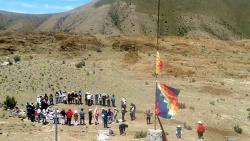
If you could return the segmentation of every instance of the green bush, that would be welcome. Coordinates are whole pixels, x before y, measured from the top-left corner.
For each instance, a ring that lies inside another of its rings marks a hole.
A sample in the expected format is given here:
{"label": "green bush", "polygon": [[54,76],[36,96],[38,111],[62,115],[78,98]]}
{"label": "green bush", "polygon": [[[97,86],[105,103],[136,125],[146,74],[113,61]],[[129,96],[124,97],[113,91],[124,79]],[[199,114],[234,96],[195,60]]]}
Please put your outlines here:
{"label": "green bush", "polygon": [[243,132],[243,129],[238,126],[240,125],[236,125],[232,128],[234,128],[234,131],[240,134]]}
{"label": "green bush", "polygon": [[184,122],[184,128],[188,130],[192,130],[192,127],[186,124],[188,123]]}
{"label": "green bush", "polygon": [[135,134],[134,138],[146,138],[147,134],[147,132],[145,131],[137,131]]}
{"label": "green bush", "polygon": [[21,60],[21,57],[17,55],[13,57],[14,61],[17,62]]}
{"label": "green bush", "polygon": [[17,102],[14,97],[11,97],[7,96],[4,102],[4,108],[6,109],[10,108],[8,109],[13,109],[16,105]]}
{"label": "green bush", "polygon": [[250,113],[248,113],[247,119],[250,120]]}
{"label": "green bush", "polygon": [[190,110],[194,110],[196,109],[192,106],[190,106]]}
{"label": "green bush", "polygon": [[215,105],[215,101],[211,101],[210,104],[214,106]]}
{"label": "green bush", "polygon": [[78,68],[83,68],[81,67],[85,66],[85,61],[81,61],[78,63],[74,65]]}
{"label": "green bush", "polygon": [[179,107],[179,109],[186,109],[186,107],[185,103],[180,103],[182,102],[178,103]]}

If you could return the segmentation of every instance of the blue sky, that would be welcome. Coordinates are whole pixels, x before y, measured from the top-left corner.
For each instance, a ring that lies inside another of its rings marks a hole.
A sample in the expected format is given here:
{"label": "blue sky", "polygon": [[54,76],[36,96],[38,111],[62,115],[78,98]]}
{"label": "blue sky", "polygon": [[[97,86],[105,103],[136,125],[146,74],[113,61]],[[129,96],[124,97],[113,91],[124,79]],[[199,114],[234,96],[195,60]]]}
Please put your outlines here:
{"label": "blue sky", "polygon": [[68,11],[77,7],[93,1],[94,0],[0,0],[0,10],[8,11],[13,12],[21,13],[36,14],[40,14],[55,13]]}

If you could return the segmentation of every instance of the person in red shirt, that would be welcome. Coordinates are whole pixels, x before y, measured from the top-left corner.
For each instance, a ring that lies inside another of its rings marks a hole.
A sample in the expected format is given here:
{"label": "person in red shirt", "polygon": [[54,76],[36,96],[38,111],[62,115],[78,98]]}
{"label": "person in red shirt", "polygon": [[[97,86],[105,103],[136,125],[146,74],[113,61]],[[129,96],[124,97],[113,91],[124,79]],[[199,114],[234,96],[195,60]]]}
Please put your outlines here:
{"label": "person in red shirt", "polygon": [[66,125],[69,124],[67,125],[71,126],[71,119],[73,115],[73,113],[70,108],[66,113],[67,121],[66,120]]}
{"label": "person in red shirt", "polygon": [[198,121],[197,131],[198,135],[198,139],[204,139],[203,134],[205,132],[205,128],[202,122],[200,121]]}

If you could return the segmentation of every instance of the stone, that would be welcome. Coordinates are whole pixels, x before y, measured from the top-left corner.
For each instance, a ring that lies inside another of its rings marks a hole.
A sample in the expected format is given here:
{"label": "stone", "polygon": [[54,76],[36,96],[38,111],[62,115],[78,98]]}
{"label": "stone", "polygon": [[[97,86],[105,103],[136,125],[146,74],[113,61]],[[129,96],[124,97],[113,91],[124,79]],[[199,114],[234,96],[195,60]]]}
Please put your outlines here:
{"label": "stone", "polygon": [[237,141],[237,139],[235,138],[228,138],[224,141]]}
{"label": "stone", "polygon": [[162,130],[158,129],[154,130],[155,129],[148,129],[147,134],[147,141],[162,141]]}

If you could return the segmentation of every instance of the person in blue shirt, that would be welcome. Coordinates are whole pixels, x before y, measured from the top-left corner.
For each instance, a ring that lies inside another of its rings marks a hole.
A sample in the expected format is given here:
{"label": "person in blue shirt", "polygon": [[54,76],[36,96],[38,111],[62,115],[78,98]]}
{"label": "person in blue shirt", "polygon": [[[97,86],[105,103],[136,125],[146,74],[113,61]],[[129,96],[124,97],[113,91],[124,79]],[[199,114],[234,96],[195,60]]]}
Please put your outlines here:
{"label": "person in blue shirt", "polygon": [[117,107],[115,105],[115,101],[116,99],[114,95],[112,95],[111,99],[112,107]]}
{"label": "person in blue shirt", "polygon": [[105,110],[103,119],[104,121],[104,128],[108,128],[107,124],[108,118],[108,112],[106,111]]}
{"label": "person in blue shirt", "polygon": [[182,129],[180,125],[178,125],[176,129],[176,136],[177,138],[181,138],[182,134]]}
{"label": "person in blue shirt", "polygon": [[79,111],[80,119],[80,125],[85,125],[85,113],[82,107],[80,113]]}

